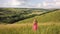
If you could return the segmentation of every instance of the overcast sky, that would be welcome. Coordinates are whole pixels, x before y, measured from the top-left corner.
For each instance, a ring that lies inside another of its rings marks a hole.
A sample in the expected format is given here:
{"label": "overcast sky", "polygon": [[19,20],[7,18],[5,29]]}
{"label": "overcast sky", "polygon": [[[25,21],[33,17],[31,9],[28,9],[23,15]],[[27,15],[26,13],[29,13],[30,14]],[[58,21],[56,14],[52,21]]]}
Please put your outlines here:
{"label": "overcast sky", "polygon": [[0,0],[0,7],[12,7],[25,8],[60,8],[60,0]]}

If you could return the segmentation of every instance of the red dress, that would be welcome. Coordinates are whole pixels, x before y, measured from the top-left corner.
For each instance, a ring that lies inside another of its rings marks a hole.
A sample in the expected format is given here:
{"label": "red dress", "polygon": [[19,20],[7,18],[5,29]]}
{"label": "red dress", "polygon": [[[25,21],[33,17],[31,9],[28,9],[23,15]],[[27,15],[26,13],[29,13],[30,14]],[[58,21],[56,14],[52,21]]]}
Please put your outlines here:
{"label": "red dress", "polygon": [[34,23],[33,25],[33,29],[34,31],[37,30],[37,23]]}

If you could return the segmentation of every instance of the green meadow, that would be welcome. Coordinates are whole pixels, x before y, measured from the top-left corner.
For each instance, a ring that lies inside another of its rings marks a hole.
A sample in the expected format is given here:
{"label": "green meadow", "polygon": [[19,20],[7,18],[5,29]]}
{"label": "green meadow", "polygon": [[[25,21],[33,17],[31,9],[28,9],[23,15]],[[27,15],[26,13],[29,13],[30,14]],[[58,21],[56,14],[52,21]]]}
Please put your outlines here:
{"label": "green meadow", "polygon": [[[23,8],[25,9],[21,8],[14,8],[16,9],[12,8],[3,8],[5,9],[1,8],[0,9],[0,34],[60,34],[60,9],[54,9],[56,10],[52,9],[51,10],[47,9],[37,9],[29,8],[31,9]],[[38,23],[38,28],[35,32],[32,28],[33,26],[33,22],[34,18],[37,19]]]}

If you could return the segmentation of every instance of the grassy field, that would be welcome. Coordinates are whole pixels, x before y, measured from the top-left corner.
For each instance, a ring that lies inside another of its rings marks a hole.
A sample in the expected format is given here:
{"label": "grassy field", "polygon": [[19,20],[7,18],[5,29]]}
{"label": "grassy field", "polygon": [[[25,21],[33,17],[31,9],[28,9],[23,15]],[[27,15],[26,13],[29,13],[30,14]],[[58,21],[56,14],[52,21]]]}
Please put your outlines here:
{"label": "grassy field", "polygon": [[[58,10],[56,11],[42,15],[40,15],[26,19],[16,22],[12,24],[5,24],[1,23],[0,26],[0,34],[60,34],[60,10]],[[33,28],[33,22],[34,18],[36,18],[38,22],[38,30],[37,31],[33,31],[32,26]],[[15,21],[13,20],[15,19],[11,20],[11,21]],[[19,15],[18,14],[18,16],[19,16]],[[14,18],[14,17],[13,16],[13,18]],[[19,18],[18,17],[18,19],[19,19]],[[7,20],[6,19],[6,21],[7,21]]]}
{"label": "grassy field", "polygon": [[60,23],[38,23],[38,30],[37,31],[33,31],[32,26],[34,25],[31,23],[28,24],[28,23],[24,24],[4,24],[6,25],[0,24],[0,34],[60,34]]}

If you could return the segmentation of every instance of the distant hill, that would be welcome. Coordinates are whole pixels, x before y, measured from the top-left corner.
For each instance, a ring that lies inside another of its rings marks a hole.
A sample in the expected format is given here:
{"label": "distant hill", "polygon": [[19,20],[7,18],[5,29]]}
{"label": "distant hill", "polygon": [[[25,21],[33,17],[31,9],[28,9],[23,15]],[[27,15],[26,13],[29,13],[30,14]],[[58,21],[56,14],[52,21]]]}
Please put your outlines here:
{"label": "distant hill", "polygon": [[44,12],[42,11],[45,9],[38,9],[26,8],[0,8],[0,23],[14,23],[18,21],[24,20],[24,19],[33,17]]}
{"label": "distant hill", "polygon": [[60,10],[55,10],[57,11],[52,11],[52,12],[41,15],[33,17],[34,18],[29,18],[15,23],[32,23],[35,17],[39,23],[44,23],[49,22],[47,23],[52,22],[58,22],[56,23],[60,22]]}
{"label": "distant hill", "polygon": [[[36,16],[37,19],[40,19],[40,22],[46,22],[47,20],[44,20],[44,19],[46,19],[48,15],[47,16],[44,16],[46,13],[50,13],[51,12],[51,13],[55,11],[59,11],[55,9],[50,10],[50,9],[39,9],[39,8],[0,8],[0,23],[11,23],[11,24],[19,21],[21,21],[21,22],[24,21],[25,19],[34,18]],[[24,23],[28,21],[27,19]],[[52,17],[50,17],[51,19]],[[48,19],[49,22],[49,19]],[[38,16],[38,18],[37,17]],[[30,20],[32,22],[31,20]],[[55,15],[55,14],[54,14]],[[43,16],[42,16],[43,15]],[[49,17],[48,18],[49,18]],[[53,19],[52,19],[53,20]],[[44,21],[43,20],[44,20]]]}

